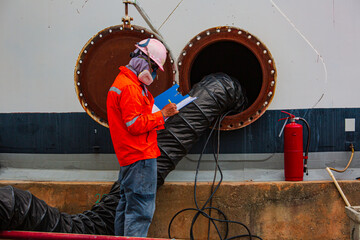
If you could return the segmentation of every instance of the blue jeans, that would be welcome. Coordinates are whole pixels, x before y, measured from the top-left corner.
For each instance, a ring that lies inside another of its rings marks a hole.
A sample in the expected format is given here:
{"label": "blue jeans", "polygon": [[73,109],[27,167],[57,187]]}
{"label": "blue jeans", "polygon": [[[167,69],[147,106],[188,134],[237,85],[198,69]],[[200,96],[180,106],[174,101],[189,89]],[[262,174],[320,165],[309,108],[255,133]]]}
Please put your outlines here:
{"label": "blue jeans", "polygon": [[146,237],[150,225],[152,220],[155,209],[155,204],[157,184],[157,159],[147,159],[138,161],[130,165],[126,166],[120,168],[119,176],[120,188],[120,199],[116,210],[115,221],[115,235],[120,236]]}

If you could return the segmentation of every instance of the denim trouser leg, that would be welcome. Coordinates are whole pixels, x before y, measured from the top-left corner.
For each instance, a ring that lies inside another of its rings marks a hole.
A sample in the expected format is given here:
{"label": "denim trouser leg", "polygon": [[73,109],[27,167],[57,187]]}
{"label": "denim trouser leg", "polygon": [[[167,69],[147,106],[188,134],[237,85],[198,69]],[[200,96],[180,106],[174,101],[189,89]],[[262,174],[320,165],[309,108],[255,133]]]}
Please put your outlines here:
{"label": "denim trouser leg", "polygon": [[156,159],[148,159],[139,161],[125,167],[121,167],[119,175],[119,180],[121,185],[120,192],[120,200],[116,210],[115,223],[115,235],[131,236],[136,237],[146,237],[155,209],[156,188],[157,178],[157,166]]}
{"label": "denim trouser leg", "polygon": [[115,227],[114,231],[116,236],[124,236],[124,226],[125,214],[126,200],[124,192],[124,189],[122,184],[120,184],[120,199],[118,205],[116,209],[115,222]]}

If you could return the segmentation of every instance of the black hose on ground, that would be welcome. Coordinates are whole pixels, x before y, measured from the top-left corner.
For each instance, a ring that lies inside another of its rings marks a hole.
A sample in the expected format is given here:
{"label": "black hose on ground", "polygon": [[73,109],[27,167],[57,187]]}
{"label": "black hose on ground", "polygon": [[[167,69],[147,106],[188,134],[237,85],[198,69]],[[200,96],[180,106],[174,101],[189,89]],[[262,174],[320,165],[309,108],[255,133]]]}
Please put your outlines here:
{"label": "black hose on ground", "polygon": [[[231,109],[240,112],[246,103],[246,99],[238,81],[232,79],[228,75],[221,73],[207,75],[203,80],[194,86],[189,95],[198,98],[180,110],[180,113],[168,119],[165,124],[166,129],[158,132],[158,145],[161,151],[161,156],[157,159],[158,165],[158,186],[162,185],[167,175],[174,169],[177,164],[188,152],[197,141],[202,134],[212,125],[216,118]],[[37,198],[27,191],[20,190],[10,186],[0,188],[0,230],[18,230],[89,234],[110,235],[114,235],[114,222],[115,212],[119,199],[119,183],[115,182],[109,194],[104,195],[102,199],[89,210],[79,214],[70,215],[66,213],[62,213],[56,208],[48,206],[44,201]]]}
{"label": "black hose on ground", "polygon": [[28,191],[18,189],[11,186],[7,186],[0,188],[0,230],[24,230],[29,231],[52,232],[88,234],[111,235],[114,233],[114,225],[115,211],[120,197],[119,192],[120,186],[118,182],[115,182],[112,187],[109,193],[103,196],[99,203],[95,204],[91,209],[80,214],[70,215],[66,213],[62,213],[56,208],[47,205],[44,201],[37,198]]}

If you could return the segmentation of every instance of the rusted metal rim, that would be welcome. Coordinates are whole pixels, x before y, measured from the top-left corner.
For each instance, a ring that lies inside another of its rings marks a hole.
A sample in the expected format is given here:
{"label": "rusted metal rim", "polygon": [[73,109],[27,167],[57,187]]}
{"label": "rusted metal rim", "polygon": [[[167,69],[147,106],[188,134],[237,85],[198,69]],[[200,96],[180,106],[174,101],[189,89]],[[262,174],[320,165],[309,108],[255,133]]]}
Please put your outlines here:
{"label": "rusted metal rim", "polygon": [[[259,90],[256,99],[241,113],[225,117],[222,123],[221,130],[232,130],[244,127],[256,121],[267,109],[274,96],[276,81],[276,71],[275,64],[270,52],[261,41],[251,34],[241,29],[232,27],[217,27],[203,31],[188,42],[187,46],[183,49],[178,59],[179,80],[180,90],[182,94],[186,94],[191,90],[192,82],[191,76],[195,62],[201,53],[210,47],[220,43],[229,43],[238,45],[250,52],[259,66],[257,71],[262,71],[258,73]],[[239,52],[236,59],[229,57],[229,63],[235,68],[240,67],[236,64],[237,58],[243,58]],[[216,61],[216,59],[208,59],[207,57],[206,62],[212,61]],[[251,91],[251,89],[246,89],[246,91]]]}
{"label": "rusted metal rim", "polygon": [[[135,43],[147,38],[158,38],[155,34],[139,26],[129,26],[117,25],[102,30],[89,40],[82,49],[77,60],[74,73],[74,80],[76,93],[81,104],[84,109],[95,121],[108,128],[106,105],[106,100],[108,91],[119,72],[119,67],[127,65],[130,59],[129,53],[135,50]],[[165,72],[159,70],[157,78],[149,87],[151,93],[156,96],[172,86],[175,82],[176,67],[168,48],[168,58],[164,66]]]}

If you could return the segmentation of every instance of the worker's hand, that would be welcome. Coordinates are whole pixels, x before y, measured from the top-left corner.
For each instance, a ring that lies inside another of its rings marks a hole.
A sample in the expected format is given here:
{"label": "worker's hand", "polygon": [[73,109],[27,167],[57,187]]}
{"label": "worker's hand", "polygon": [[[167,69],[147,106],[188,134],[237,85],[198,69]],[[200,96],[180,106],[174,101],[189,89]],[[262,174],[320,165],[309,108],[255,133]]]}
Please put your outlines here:
{"label": "worker's hand", "polygon": [[170,103],[163,107],[163,109],[161,111],[163,115],[165,118],[170,117],[180,112],[177,109],[177,107],[175,103]]}

